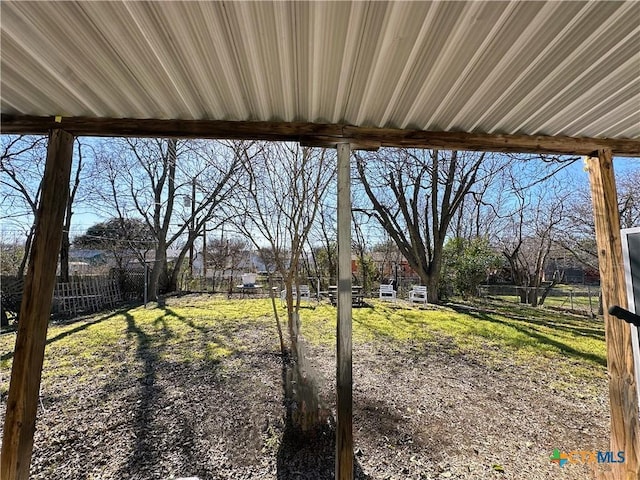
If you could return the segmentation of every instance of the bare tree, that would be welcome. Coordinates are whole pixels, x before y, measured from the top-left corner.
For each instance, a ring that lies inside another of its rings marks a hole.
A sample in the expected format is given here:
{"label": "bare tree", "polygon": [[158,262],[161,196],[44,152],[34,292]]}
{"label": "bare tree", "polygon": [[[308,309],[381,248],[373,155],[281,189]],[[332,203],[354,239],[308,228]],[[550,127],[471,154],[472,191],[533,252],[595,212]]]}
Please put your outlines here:
{"label": "bare tree", "polygon": [[85,161],[83,151],[84,144],[79,139],[75,140],[76,146],[74,160],[75,165],[69,192],[63,227],[63,233],[60,251],[60,281],[65,283],[69,282],[69,262],[70,234],[75,205],[83,200],[78,197],[81,187],[84,183],[84,179],[82,174],[85,167]]}
{"label": "bare tree", "polygon": [[[239,271],[243,262],[250,254],[249,249],[250,245],[246,240],[235,238],[225,238],[221,237],[210,241],[207,246],[207,251],[208,265],[212,267],[214,272],[213,279],[212,290],[216,292],[216,273],[218,273],[220,278],[220,288],[222,289],[223,282],[226,274],[229,273],[229,281],[231,282],[235,272]],[[230,282],[229,286],[231,289],[232,285]]]}
{"label": "bare tree", "polygon": [[622,174],[617,175],[616,182],[621,224],[621,228],[630,228],[640,226],[640,166],[633,168],[626,168]]}
{"label": "bare tree", "polygon": [[323,288],[327,288],[330,283],[337,281],[337,250],[336,209],[335,199],[329,191],[320,207],[317,217],[317,221],[311,233],[309,240],[309,250],[312,256],[314,264],[316,276],[321,279]]}
{"label": "bare tree", "polygon": [[300,341],[299,296],[295,302],[292,292],[299,287],[301,260],[306,243],[335,171],[335,157],[328,151],[308,148],[286,143],[237,143],[237,151],[244,159],[246,183],[243,193],[243,201],[236,205],[236,227],[253,242],[256,248],[264,248],[264,243],[273,256],[273,262],[285,285],[286,293],[288,339],[285,338],[273,295],[272,304],[284,360],[285,376],[285,394],[288,401],[287,420],[296,428],[304,432],[315,429],[326,420],[327,411],[320,406],[315,377],[306,359],[304,349]]}
{"label": "bare tree", "polygon": [[47,137],[33,136],[10,136],[2,135],[2,153],[0,159],[0,184],[2,191],[0,202],[3,211],[2,220],[12,224],[16,228],[24,231],[25,241],[21,259],[16,272],[16,276],[23,276],[29,256],[37,219],[37,208],[39,203],[47,144]]}
{"label": "bare tree", "polygon": [[[155,300],[161,291],[172,291],[176,289],[183,262],[191,247],[202,231],[206,222],[222,222],[218,217],[220,203],[234,192],[239,168],[238,158],[220,142],[206,142],[153,139],[127,139],[101,156],[103,166],[99,173],[106,181],[99,196],[124,221],[133,210],[136,216],[144,220],[154,235],[155,255],[149,281],[150,298]],[[179,245],[178,254],[171,269],[168,261],[167,252],[170,247]]]}
{"label": "bare tree", "polygon": [[497,216],[489,238],[492,244],[497,247],[508,264],[512,280],[519,289],[520,301],[535,306],[542,304],[550,290],[562,277],[562,272],[555,271],[550,279],[545,277],[545,270],[552,247],[561,239],[562,226],[567,217],[567,207],[571,199],[575,197],[573,173],[566,169],[577,161],[577,157],[516,157],[502,172],[500,180],[493,188],[499,192],[499,201],[494,206]]}
{"label": "bare tree", "polygon": [[532,199],[526,192],[518,191],[519,209],[502,231],[504,236],[501,240],[502,252],[509,265],[512,277],[516,285],[522,287],[520,291],[521,302],[535,306],[542,304],[550,288],[560,280],[560,276],[556,274],[543,291],[541,290],[547,259],[552,246],[557,237],[558,227],[563,218],[564,211],[563,204],[568,194],[561,195],[545,196],[540,192]]}
{"label": "bare tree", "polygon": [[478,181],[492,172],[482,166],[486,155],[466,152],[452,152],[399,149],[382,149],[375,153],[355,154],[358,176],[370,203],[370,208],[359,208],[376,219],[398,247],[401,253],[428,289],[429,300],[437,303],[439,296],[439,284],[443,245],[453,219]]}
{"label": "bare tree", "polygon": [[367,225],[368,218],[362,218],[363,216],[360,212],[352,211],[353,221],[352,250],[357,258],[357,277],[356,281],[362,286],[362,290],[365,295],[370,294],[373,281],[379,279],[371,256],[372,246],[370,240],[371,236],[368,234]]}
{"label": "bare tree", "polygon": [[[598,270],[598,259],[595,235],[595,229],[592,206],[588,182],[586,177],[583,182],[575,185],[570,196],[565,203],[565,213],[561,227],[562,234],[558,236],[556,243],[567,251],[581,264],[588,268]],[[616,182],[618,198],[618,205],[622,228],[630,228],[640,226],[640,168],[629,166],[616,176]]]}
{"label": "bare tree", "polygon": [[[0,159],[0,184],[3,188],[3,194],[0,203],[6,213],[3,217],[5,221],[10,220],[18,228],[25,229],[25,243],[22,257],[16,273],[19,277],[23,275],[29,256],[38,213],[37,209],[40,199],[41,184],[46,156],[47,138],[39,136],[2,136],[2,153]],[[72,220],[74,204],[78,201],[77,197],[82,185],[83,156],[81,142],[77,140],[73,160],[75,173],[73,177],[66,209],[61,248],[60,253],[60,273],[62,281],[68,281],[69,274],[68,255],[70,242],[69,236]]]}

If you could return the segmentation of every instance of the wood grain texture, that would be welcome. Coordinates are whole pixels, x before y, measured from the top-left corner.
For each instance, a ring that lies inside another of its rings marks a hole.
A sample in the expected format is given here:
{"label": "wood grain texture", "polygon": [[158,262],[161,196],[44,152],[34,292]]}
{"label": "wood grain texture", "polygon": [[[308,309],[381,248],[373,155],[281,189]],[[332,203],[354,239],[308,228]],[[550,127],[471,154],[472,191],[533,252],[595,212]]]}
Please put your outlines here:
{"label": "wood grain texture", "polygon": [[28,480],[30,466],[46,337],[51,308],[51,301],[56,279],[56,269],[62,236],[63,222],[68,196],[74,136],[61,130],[53,130],[50,135],[37,223],[20,312],[17,336],[3,434],[2,455],[0,466],[2,480]]}
{"label": "wood grain texture", "polygon": [[635,379],[631,332],[629,324],[614,317],[608,313],[609,306],[616,305],[626,308],[627,302],[625,287],[619,216],[611,150],[600,150],[593,156],[587,158],[594,214],[605,322],[605,333],[607,348],[607,361],[609,377],[609,390],[611,421],[611,442],[610,447],[613,452],[625,451],[625,463],[613,465],[611,471],[601,478],[629,479],[638,480],[640,473],[640,434],[638,418],[638,400]]}
{"label": "wood grain texture", "polygon": [[351,206],[350,183],[350,144],[339,144],[337,148],[338,154],[338,197],[337,201],[338,245],[338,286],[337,351],[337,420],[336,443],[336,470],[335,479],[340,480],[353,480],[353,444],[352,421],[352,285],[351,258]]}
{"label": "wood grain texture", "polygon": [[307,145],[333,147],[341,143],[350,143],[352,148],[375,149],[381,146],[427,148],[518,153],[532,153],[582,155],[590,155],[597,150],[608,149],[618,156],[640,157],[640,139],[579,138],[537,135],[512,135],[499,133],[443,132],[354,126],[337,124],[322,124],[299,122],[256,122],[244,121],[129,119],[73,117],[63,117],[60,124],[55,122],[55,117],[14,116],[5,114],[1,116],[2,133],[33,134],[43,134],[54,128],[63,128],[74,135],[195,138],[294,141]]}

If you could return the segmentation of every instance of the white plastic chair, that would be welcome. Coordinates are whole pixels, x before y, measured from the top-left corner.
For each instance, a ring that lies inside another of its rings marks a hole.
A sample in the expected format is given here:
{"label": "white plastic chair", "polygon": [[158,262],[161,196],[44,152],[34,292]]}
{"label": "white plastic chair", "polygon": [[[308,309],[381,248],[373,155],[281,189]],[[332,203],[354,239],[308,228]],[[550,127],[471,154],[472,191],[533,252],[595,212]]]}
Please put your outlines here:
{"label": "white plastic chair", "polygon": [[419,303],[425,306],[427,305],[427,286],[414,286],[409,293],[409,299],[410,303]]}
{"label": "white plastic chair", "polygon": [[396,302],[396,292],[393,288],[393,285],[389,284],[381,284],[379,292],[379,299],[385,301],[389,301]]}
{"label": "white plastic chair", "polygon": [[[297,303],[298,294],[300,298],[300,302],[305,301],[310,304],[311,300],[311,294],[310,289],[308,285],[300,285],[297,291],[295,285],[292,290],[292,295],[294,304]],[[286,303],[286,289],[281,291],[281,301],[284,306]]]}

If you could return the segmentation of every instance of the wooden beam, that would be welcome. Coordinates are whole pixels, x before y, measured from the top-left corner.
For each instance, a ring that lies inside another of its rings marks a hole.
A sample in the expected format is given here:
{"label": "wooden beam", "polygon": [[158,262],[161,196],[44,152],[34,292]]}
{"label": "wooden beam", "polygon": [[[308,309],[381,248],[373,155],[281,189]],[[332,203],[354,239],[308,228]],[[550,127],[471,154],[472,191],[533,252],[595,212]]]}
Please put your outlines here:
{"label": "wooden beam", "polygon": [[53,130],[50,135],[37,222],[21,307],[5,418],[0,468],[2,480],[28,480],[29,473],[46,337],[51,308],[51,301],[55,284],[57,262],[62,236],[63,222],[68,196],[74,136],[61,130]]}
{"label": "wooden beam", "polygon": [[353,444],[352,421],[352,283],[351,260],[351,206],[350,183],[350,144],[338,144],[337,148],[338,156],[337,234],[338,238],[338,294],[337,331],[337,420],[336,443],[336,480],[353,480]]}
{"label": "wooden beam", "polygon": [[365,127],[336,124],[322,124],[297,122],[186,120],[126,119],[74,117],[63,118],[49,117],[20,116],[3,114],[1,118],[2,133],[25,134],[44,134],[53,128],[62,128],[77,136],[170,137],[185,138],[236,139],[282,141],[295,141],[308,145],[332,147],[340,143],[349,143],[358,148],[374,149],[380,146],[397,147],[432,148],[459,150],[570,155],[589,155],[596,150],[609,149],[617,156],[640,157],[640,139],[583,138],[560,136],[495,134],[460,132],[440,132],[404,129]]}
{"label": "wooden beam", "polygon": [[320,135],[312,137],[304,137],[299,140],[302,146],[314,147],[331,148],[337,147],[338,144],[349,143],[351,150],[359,150],[376,151],[381,147],[381,143],[378,141],[372,141],[364,139],[357,140],[340,138],[341,137],[319,136]]}
{"label": "wooden beam", "polygon": [[630,325],[614,317],[608,313],[609,306],[616,305],[626,308],[627,304],[620,232],[620,223],[612,158],[612,152],[608,150],[600,150],[593,155],[586,158],[589,173],[594,215],[605,322],[605,333],[607,349],[607,362],[609,377],[609,390],[611,421],[611,442],[610,447],[613,452],[625,451],[625,462],[613,466],[612,476],[608,478],[637,480],[640,476],[640,432],[638,418],[638,403]]}

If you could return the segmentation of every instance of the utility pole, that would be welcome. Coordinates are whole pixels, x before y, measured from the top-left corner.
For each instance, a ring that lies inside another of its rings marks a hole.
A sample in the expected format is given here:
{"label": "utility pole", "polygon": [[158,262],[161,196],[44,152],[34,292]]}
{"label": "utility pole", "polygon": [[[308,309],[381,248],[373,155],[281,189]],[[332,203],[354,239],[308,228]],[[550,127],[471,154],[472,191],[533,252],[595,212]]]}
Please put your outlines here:
{"label": "utility pole", "polygon": [[[195,176],[192,180],[191,208],[191,219],[190,234],[193,235],[195,234],[195,206],[196,184],[196,180]],[[189,267],[190,277],[193,278],[193,270],[194,248],[194,242],[191,242],[189,253]]]}
{"label": "utility pole", "polygon": [[202,259],[203,265],[202,269],[204,280],[204,289],[206,292],[207,288],[207,254],[206,247],[207,249],[206,236],[206,222],[204,222],[203,227],[203,234]]}

